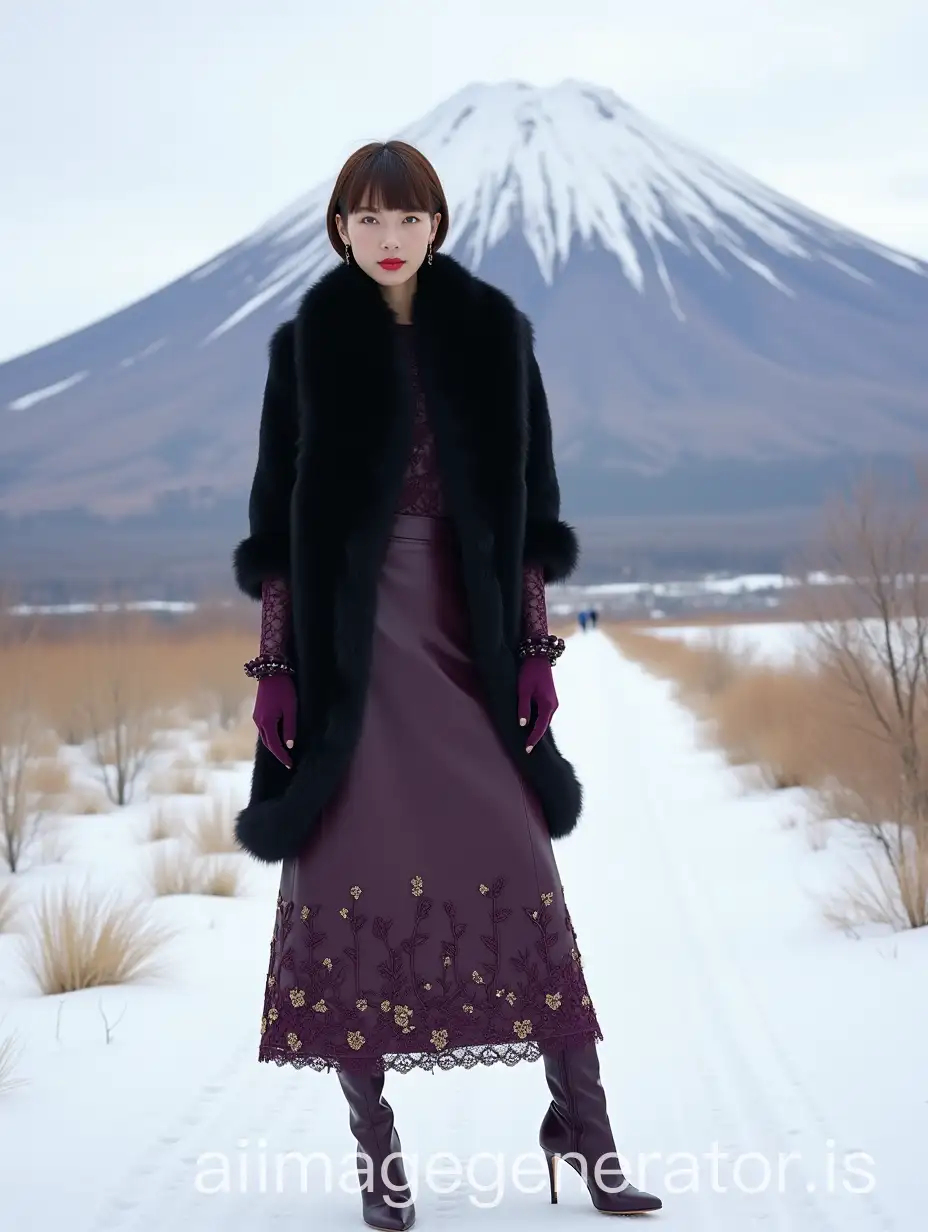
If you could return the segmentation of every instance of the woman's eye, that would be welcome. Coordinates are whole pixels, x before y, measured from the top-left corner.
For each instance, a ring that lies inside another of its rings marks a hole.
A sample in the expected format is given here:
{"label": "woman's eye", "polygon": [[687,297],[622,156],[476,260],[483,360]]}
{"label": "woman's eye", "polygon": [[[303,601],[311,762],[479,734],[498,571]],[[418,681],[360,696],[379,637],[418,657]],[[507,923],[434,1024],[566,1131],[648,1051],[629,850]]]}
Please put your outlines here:
{"label": "woman's eye", "polygon": [[408,221],[410,218],[414,222],[418,222],[419,220],[418,216],[414,215],[408,215],[404,221]]}

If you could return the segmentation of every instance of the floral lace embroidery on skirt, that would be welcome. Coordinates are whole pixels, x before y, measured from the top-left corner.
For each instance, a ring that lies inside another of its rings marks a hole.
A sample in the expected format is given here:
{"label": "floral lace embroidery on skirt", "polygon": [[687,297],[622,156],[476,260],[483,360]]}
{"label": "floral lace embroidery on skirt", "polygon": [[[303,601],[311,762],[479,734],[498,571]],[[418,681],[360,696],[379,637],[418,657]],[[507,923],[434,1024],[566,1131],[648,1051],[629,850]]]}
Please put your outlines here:
{"label": "floral lace embroidery on skirt", "polygon": [[[278,898],[261,1029],[260,1060],[324,1070],[347,1068],[377,1071],[467,1067],[538,1059],[543,1050],[578,1046],[603,1038],[587,988],[569,914],[561,901],[562,916],[555,918],[554,891],[542,893],[540,904],[505,905],[505,878],[474,888],[484,901],[478,928],[487,959],[471,972],[458,969],[458,941],[468,927],[455,903],[446,900],[439,908],[425,895],[421,877],[410,878],[414,906],[411,932],[396,940],[394,922],[378,916],[370,922],[363,911],[361,886],[348,889],[337,932],[327,932],[319,908]],[[361,986],[361,948],[374,947],[380,957],[378,986]],[[519,936],[534,935],[533,948],[507,949],[507,925],[516,910],[524,916]],[[437,961],[422,962],[422,952],[436,923],[442,928]],[[567,952],[559,941],[559,923],[573,943]]]}

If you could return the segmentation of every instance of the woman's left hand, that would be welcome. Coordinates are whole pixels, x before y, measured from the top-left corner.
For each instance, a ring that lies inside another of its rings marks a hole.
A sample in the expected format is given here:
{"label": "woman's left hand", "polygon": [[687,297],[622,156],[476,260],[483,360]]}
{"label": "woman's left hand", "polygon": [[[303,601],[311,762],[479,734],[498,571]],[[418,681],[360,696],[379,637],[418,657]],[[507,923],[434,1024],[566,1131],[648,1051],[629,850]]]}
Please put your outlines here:
{"label": "woman's left hand", "polygon": [[554,684],[552,666],[544,656],[534,655],[525,659],[520,666],[518,680],[518,713],[520,725],[527,726],[530,718],[532,700],[536,706],[536,720],[527,736],[526,751],[530,753],[547,729],[551,719],[559,704]]}

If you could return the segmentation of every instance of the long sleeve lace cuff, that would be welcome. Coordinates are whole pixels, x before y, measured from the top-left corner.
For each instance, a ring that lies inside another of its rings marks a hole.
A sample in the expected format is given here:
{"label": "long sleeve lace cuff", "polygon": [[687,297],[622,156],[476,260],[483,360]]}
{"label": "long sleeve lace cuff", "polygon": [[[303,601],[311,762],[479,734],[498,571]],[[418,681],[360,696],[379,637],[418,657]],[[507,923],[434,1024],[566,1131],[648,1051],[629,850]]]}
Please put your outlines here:
{"label": "long sleeve lace cuff", "polygon": [[291,595],[289,585],[285,578],[275,577],[262,581],[262,596],[260,650],[260,654],[289,660],[291,647],[292,619]]}
{"label": "long sleeve lace cuff", "polygon": [[542,567],[537,565],[525,564],[523,571],[522,637],[541,637],[548,634],[548,628],[545,585]]}

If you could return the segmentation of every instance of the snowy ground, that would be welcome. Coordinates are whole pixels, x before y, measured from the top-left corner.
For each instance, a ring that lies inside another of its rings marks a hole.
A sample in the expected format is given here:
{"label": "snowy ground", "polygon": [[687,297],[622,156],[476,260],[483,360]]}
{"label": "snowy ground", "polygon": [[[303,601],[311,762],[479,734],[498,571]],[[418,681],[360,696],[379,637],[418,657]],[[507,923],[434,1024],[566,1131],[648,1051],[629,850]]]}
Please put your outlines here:
{"label": "snowy ground", "polygon": [[[802,795],[749,793],[717,754],[702,747],[690,715],[671,700],[670,687],[621,657],[601,631],[573,637],[556,673],[561,703],[555,730],[586,786],[587,811],[576,833],[555,848],[603,1032],[602,1067],[617,1141],[638,1183],[661,1194],[666,1206],[651,1222],[680,1232],[742,1232],[755,1226],[782,1232],[913,1232],[923,1224],[920,1182],[928,1134],[927,935],[879,930],[850,938],[824,924],[820,905],[862,857],[844,830],[816,848],[801,825]],[[20,937],[0,934],[0,1036],[15,1028],[26,1045],[19,1069],[27,1084],[0,1098],[0,1186],[5,1227],[67,1227],[70,1232],[155,1232],[185,1225],[202,1232],[361,1227],[358,1194],[340,1190],[338,1178],[354,1176],[347,1112],[334,1076],[258,1065],[254,1060],[276,887],[275,871],[252,868],[248,895],[239,899],[171,898],[154,902],[154,916],[179,928],[159,982],[44,999],[35,995],[19,959]],[[587,1227],[595,1215],[577,1177],[562,1169],[561,1202],[552,1209],[542,1188],[536,1131],[548,1099],[539,1063],[511,1069],[388,1076],[387,1088],[412,1173],[418,1156],[418,1227],[526,1229]],[[64,875],[127,888],[136,883],[148,851],[140,842],[146,807],[73,820],[65,861],[24,875],[24,894]],[[326,1193],[319,1163],[310,1163],[305,1187],[294,1163],[277,1186],[274,1157],[289,1151],[330,1153],[336,1182]],[[440,1193],[426,1181],[426,1163],[441,1151],[461,1159],[464,1183]],[[513,1179],[516,1158],[527,1151],[534,1166],[521,1185]],[[123,1015],[107,1045],[100,1007],[111,1021]],[[224,1156],[230,1170],[223,1187],[216,1169]],[[244,792],[247,766],[232,775]]]}

